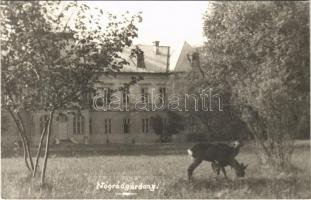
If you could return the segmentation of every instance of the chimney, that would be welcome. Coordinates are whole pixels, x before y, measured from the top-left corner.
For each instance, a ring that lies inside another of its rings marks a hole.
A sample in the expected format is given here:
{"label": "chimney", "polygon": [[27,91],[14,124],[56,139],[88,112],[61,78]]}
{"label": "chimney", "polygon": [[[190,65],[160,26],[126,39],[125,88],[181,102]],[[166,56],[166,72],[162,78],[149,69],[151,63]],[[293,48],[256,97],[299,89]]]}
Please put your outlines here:
{"label": "chimney", "polygon": [[160,41],[155,41],[153,42],[154,50],[155,54],[158,55],[159,55],[159,47]]}
{"label": "chimney", "polygon": [[201,68],[200,61],[199,53],[198,52],[194,52],[190,57],[190,58],[188,57],[189,60],[191,64],[191,67],[196,70],[197,69],[199,69],[200,72],[203,78],[204,78],[205,75],[203,69]]}
{"label": "chimney", "polygon": [[137,59],[137,67],[140,68],[145,68],[144,56],[144,52],[140,50],[139,52],[138,50]]}
{"label": "chimney", "polygon": [[170,48],[168,45],[167,50],[167,61],[166,72],[169,72],[170,60]]}

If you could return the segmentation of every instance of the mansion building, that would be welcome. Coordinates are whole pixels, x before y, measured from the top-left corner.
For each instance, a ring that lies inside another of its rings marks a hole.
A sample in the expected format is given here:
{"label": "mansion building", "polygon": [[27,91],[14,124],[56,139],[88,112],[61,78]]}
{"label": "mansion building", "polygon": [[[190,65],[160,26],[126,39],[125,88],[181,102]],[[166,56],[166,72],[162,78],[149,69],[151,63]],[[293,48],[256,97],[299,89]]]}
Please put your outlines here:
{"label": "mansion building", "polygon": [[[74,110],[56,110],[54,120],[53,118],[51,140],[55,143],[60,143],[63,141],[70,141],[74,143],[87,144],[128,143],[155,143],[159,138],[151,126],[151,118],[157,116],[163,119],[163,124],[167,123],[167,110],[146,111],[133,109],[133,105],[137,97],[141,97],[143,103],[150,104],[155,103],[150,100],[150,94],[153,92],[162,98],[158,101],[165,101],[169,94],[170,80],[175,74],[179,74],[191,70],[192,64],[189,59],[189,55],[194,54],[194,49],[186,42],[180,44],[179,48],[172,48],[168,46],[161,46],[159,41],[155,41],[152,45],[136,45],[141,49],[143,53],[135,59],[130,56],[130,49],[123,50],[122,57],[128,60],[129,64],[124,66],[115,76],[108,76],[104,74],[100,77],[95,86],[96,94],[99,94],[110,99],[111,91],[117,91],[113,94],[118,97],[123,105],[128,105],[129,109],[126,110],[94,109],[92,98],[88,99],[91,104],[78,111]],[[28,136],[31,143],[38,144],[44,124],[48,116],[47,112],[43,110],[25,114],[25,124]],[[19,140],[19,135],[15,124],[8,113],[2,111],[1,121],[2,123],[2,129],[1,133],[2,139],[2,145],[11,145]],[[134,77],[143,77],[135,84],[130,86],[128,90],[120,92],[118,88],[131,81]],[[181,137],[179,133],[177,137]]]}

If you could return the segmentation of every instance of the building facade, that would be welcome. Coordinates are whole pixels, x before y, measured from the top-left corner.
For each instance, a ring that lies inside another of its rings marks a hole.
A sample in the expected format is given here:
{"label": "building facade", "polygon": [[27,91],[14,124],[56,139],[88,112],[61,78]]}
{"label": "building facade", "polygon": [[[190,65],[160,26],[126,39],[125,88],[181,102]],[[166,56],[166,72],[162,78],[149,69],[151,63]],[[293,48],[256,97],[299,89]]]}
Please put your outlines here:
{"label": "building facade", "polygon": [[[129,65],[124,66],[122,70],[112,76],[109,74],[103,74],[95,85],[96,93],[88,96],[85,107],[79,110],[57,110],[52,123],[52,131],[51,140],[56,143],[60,143],[63,141],[70,141],[74,143],[93,144],[120,143],[151,143],[156,142],[159,137],[152,128],[151,123],[151,118],[157,116],[164,120],[163,127],[167,121],[167,112],[164,107],[161,109],[153,109],[154,105],[164,105],[168,95],[169,79],[175,71],[179,73],[184,71],[191,70],[191,64],[187,57],[193,52],[193,48],[187,43],[181,44],[179,48],[171,48],[168,46],[160,46],[159,42],[155,41],[153,45],[138,45],[140,52],[135,59],[130,57],[130,49],[125,49],[121,56],[129,61]],[[40,138],[48,114],[45,110],[31,113],[25,113],[24,117],[26,124],[27,133],[31,142],[37,144]],[[10,116],[6,113],[2,111],[2,137],[6,138],[2,145],[9,145],[19,140],[16,126]],[[142,78],[136,84],[132,85],[126,90],[117,90],[121,87],[129,83],[132,79],[137,77]]]}

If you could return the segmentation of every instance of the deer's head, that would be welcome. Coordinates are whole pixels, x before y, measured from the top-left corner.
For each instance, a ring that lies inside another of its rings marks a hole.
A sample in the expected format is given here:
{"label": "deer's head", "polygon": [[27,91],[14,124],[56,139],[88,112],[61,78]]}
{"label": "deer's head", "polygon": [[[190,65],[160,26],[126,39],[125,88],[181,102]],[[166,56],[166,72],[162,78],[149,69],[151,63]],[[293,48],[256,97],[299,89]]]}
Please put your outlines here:
{"label": "deer's head", "polygon": [[236,175],[238,177],[244,177],[245,175],[245,169],[246,169],[248,165],[244,165],[243,163],[239,164],[238,164],[235,169]]}

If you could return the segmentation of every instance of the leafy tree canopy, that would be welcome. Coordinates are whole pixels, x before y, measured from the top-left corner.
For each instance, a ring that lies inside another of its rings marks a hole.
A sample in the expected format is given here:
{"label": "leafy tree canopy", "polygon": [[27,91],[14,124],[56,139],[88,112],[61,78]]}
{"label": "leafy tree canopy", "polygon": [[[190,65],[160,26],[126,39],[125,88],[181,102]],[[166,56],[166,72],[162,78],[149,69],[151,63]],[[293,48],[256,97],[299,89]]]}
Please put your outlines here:
{"label": "leafy tree canopy", "polygon": [[206,73],[213,73],[217,75],[213,80],[216,84],[222,81],[230,94],[230,104],[234,105],[236,112],[240,113],[243,120],[257,139],[271,138],[271,142],[269,148],[261,143],[267,154],[274,153],[271,151],[276,151],[275,144],[281,148],[281,143],[293,137],[309,124],[309,64],[309,9],[308,2],[214,2],[204,18],[204,31],[208,40],[203,49],[205,62],[204,68]]}

